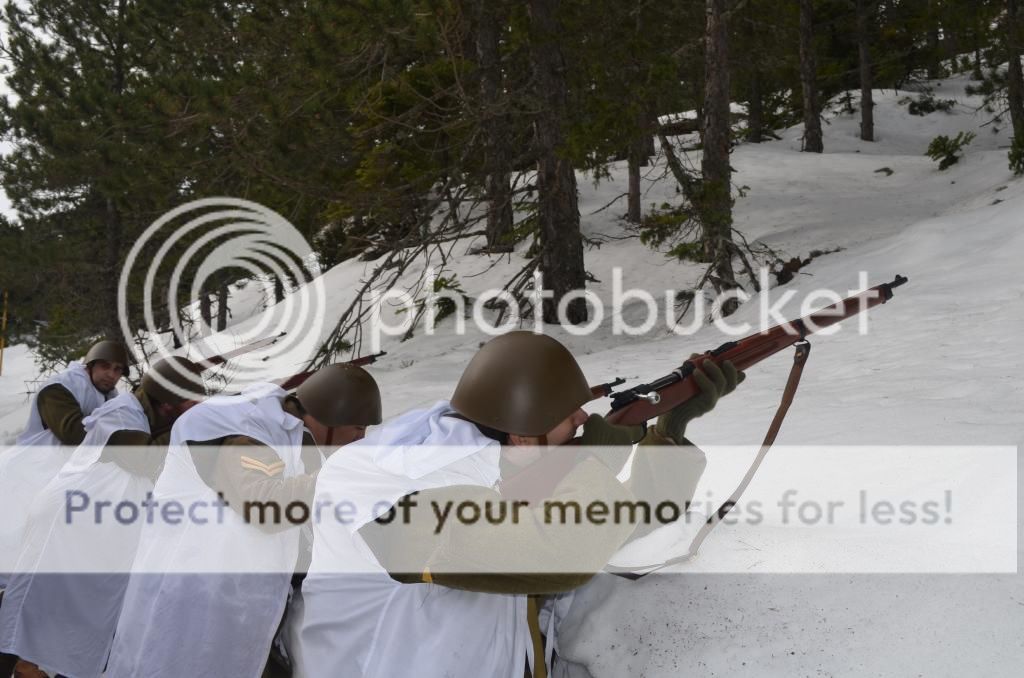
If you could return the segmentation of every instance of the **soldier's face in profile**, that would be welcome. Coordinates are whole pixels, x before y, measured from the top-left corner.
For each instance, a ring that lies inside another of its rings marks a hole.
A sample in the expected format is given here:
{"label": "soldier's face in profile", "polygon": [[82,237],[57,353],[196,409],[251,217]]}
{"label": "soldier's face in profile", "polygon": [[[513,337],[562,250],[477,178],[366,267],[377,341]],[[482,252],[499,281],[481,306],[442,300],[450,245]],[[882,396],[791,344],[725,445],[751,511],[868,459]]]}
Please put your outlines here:
{"label": "soldier's face in profile", "polygon": [[[506,459],[515,466],[526,466],[537,460],[543,453],[544,445],[541,437],[513,435],[509,435],[509,445],[502,451]],[[588,415],[581,409],[577,409],[545,435],[546,446],[558,446],[566,444],[574,438],[578,428],[586,422]]]}

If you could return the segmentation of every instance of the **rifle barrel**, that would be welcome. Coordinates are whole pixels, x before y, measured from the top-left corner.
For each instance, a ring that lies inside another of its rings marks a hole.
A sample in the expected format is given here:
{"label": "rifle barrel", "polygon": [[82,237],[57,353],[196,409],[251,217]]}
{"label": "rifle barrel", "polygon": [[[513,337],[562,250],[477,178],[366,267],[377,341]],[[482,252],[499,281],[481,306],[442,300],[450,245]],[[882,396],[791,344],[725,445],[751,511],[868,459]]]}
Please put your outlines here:
{"label": "rifle barrel", "polygon": [[[609,422],[621,425],[639,425],[664,413],[695,396],[700,390],[689,376],[707,360],[718,364],[730,360],[737,370],[744,370],[820,330],[886,302],[893,297],[893,289],[908,282],[908,278],[897,275],[893,282],[878,285],[794,321],[781,324],[734,342],[729,342],[694,359],[685,361],[680,368],[654,382],[616,393],[611,410],[606,417]],[[657,392],[659,398],[643,398],[653,392]]]}

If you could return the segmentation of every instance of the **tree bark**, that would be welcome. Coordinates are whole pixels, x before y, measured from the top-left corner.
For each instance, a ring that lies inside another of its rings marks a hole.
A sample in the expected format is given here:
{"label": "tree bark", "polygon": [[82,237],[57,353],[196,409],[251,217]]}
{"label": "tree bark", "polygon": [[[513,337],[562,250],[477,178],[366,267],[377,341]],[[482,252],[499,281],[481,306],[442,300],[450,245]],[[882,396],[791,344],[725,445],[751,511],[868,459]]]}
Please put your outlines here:
{"label": "tree bark", "polygon": [[857,0],[857,15],[859,62],[861,93],[861,122],[860,127],[861,139],[865,141],[874,141],[873,92],[872,70],[870,55],[869,20],[870,10],[868,6],[869,0]]}
{"label": "tree bark", "polygon": [[279,303],[283,301],[285,297],[284,283],[279,275],[274,275],[273,284],[274,302]]}
{"label": "tree bark", "polygon": [[[104,269],[102,310],[100,316],[102,318],[101,329],[107,339],[120,340],[128,344],[130,338],[122,335],[118,304],[121,253],[126,250],[124,216],[120,208],[108,194],[105,198],[106,224],[103,260]],[[117,8],[117,17],[115,43],[112,56],[113,60],[113,79],[111,83],[111,90],[115,98],[119,99],[124,94],[126,79],[124,24],[127,10],[127,0],[119,0]]]}
{"label": "tree bark", "polygon": [[637,142],[634,141],[631,145],[628,161],[628,204],[626,217],[628,222],[638,224],[642,221],[641,176],[641,155],[637,151]]}
{"label": "tree bark", "polygon": [[508,139],[500,60],[500,32],[501,22],[498,15],[498,3],[494,0],[477,0],[476,7],[477,28],[476,33],[476,49],[479,66],[481,101],[484,113],[482,117],[484,150],[485,188],[488,205],[486,229],[487,247],[489,251],[511,251],[513,224],[512,193],[510,181],[512,162],[508,146]]}
{"label": "tree bark", "polygon": [[1021,66],[1021,28],[1019,0],[1007,0],[1006,32],[1008,65],[1007,78],[1007,90],[1008,102],[1015,139],[1018,144],[1024,142],[1024,77]]}
{"label": "tree bark", "polygon": [[205,290],[200,293],[199,307],[201,318],[206,327],[212,329],[213,325],[213,317],[211,295]]}
{"label": "tree bark", "polygon": [[537,215],[541,246],[539,268],[543,276],[544,289],[551,297],[543,300],[543,321],[550,323],[584,324],[587,320],[587,305],[581,297],[568,302],[564,318],[560,318],[557,309],[563,298],[571,292],[585,288],[585,273],[575,172],[570,160],[562,154],[565,139],[561,121],[567,108],[567,90],[564,58],[558,42],[562,36],[557,16],[560,0],[529,0],[531,24],[530,48],[539,111],[534,120],[538,158],[537,184],[538,188]]}
{"label": "tree bark", "polygon": [[118,302],[121,253],[126,249],[124,241],[124,229],[121,212],[109,196],[106,200],[107,223],[105,234],[105,248],[103,258],[104,271],[103,282],[104,295],[101,304],[102,331],[105,338],[127,342],[129,338],[122,336]]}
{"label": "tree bark", "polygon": [[217,311],[217,322],[216,331],[221,332],[227,328],[228,312],[228,287],[226,283],[222,283],[218,288],[217,293],[217,300],[218,306]]}
{"label": "tree bark", "polygon": [[[753,143],[761,143],[764,139],[764,113],[762,73],[757,61],[755,59],[751,66],[748,101],[748,114],[746,139]],[[748,11],[748,19],[744,21],[744,34],[749,46],[754,49],[757,33],[753,20],[753,3],[749,2],[747,7]]]}
{"label": "tree bark", "polygon": [[803,93],[805,130],[802,150],[806,152],[822,153],[824,149],[820,117],[821,113],[817,89],[817,73],[814,43],[814,26],[813,0],[800,0],[800,67]]}
{"label": "tree bark", "polygon": [[653,144],[653,136],[648,126],[650,116],[645,112],[641,112],[637,117],[637,135],[631,142],[628,155],[628,198],[627,221],[637,224],[642,222],[641,168],[647,166],[650,156],[650,148]]}
{"label": "tree bark", "polygon": [[[736,284],[731,262],[735,247],[732,240],[731,168],[729,162],[730,140],[730,87],[728,53],[728,32],[725,19],[726,0],[706,0],[706,42],[705,65],[704,128],[702,171],[701,217],[705,250],[709,255],[714,274],[713,284],[719,293],[735,288]],[[723,315],[730,315],[739,305],[734,298],[721,307]]]}
{"label": "tree bark", "polygon": [[928,29],[926,34],[927,48],[927,77],[930,79],[939,79],[942,75],[938,19],[935,7],[935,0],[928,0]]}
{"label": "tree bark", "polygon": [[[642,222],[641,168],[647,166],[650,155],[649,148],[653,146],[653,137],[648,127],[650,116],[642,107],[635,117],[635,135],[629,146],[628,159],[628,196],[627,221],[637,224]],[[644,65],[640,56],[634,53],[631,58],[634,81],[639,83],[644,81]],[[638,8],[635,17],[634,32],[636,36],[642,35],[643,27],[641,18],[642,14]]]}

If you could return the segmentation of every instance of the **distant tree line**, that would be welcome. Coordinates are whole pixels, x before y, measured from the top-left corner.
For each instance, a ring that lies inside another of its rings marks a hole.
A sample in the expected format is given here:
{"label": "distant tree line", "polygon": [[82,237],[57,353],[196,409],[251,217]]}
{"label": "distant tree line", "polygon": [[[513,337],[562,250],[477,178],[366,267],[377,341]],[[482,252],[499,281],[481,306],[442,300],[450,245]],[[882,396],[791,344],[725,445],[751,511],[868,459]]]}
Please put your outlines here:
{"label": "distant tree line", "polygon": [[[576,179],[578,171],[602,181],[613,162],[627,162],[629,179],[622,218],[651,246],[708,263],[707,283],[720,291],[738,286],[751,265],[732,225],[733,185],[728,155],[737,144],[765,142],[786,126],[804,123],[803,151],[820,153],[829,141],[821,125],[823,105],[842,92],[860,92],[845,103],[861,115],[861,138],[875,139],[872,92],[970,70],[996,115],[1012,124],[1014,169],[1024,172],[1024,96],[1020,0],[526,0],[332,0],[237,2],[222,0],[20,0],[6,5],[5,73],[10,93],[0,109],[0,129],[13,146],[1,163],[2,182],[19,218],[0,224],[0,286],[11,290],[13,339],[35,342],[44,355],[65,359],[94,337],[122,335],[117,315],[117,275],[134,240],[155,218],[190,199],[222,195],[253,199],[281,213],[307,236],[324,268],[352,257],[385,258],[378,271],[394,280],[414,256],[467,236],[482,238],[481,255],[504,253],[526,240],[526,267],[508,283],[510,292],[524,294],[534,269],[541,271],[554,299],[536,312],[553,322],[558,300],[587,283],[586,240],[581,234]],[[660,153],[679,188],[679,203],[644,208],[640,177]],[[225,324],[230,284],[242,273],[227,271],[203,290],[199,309],[214,327]],[[327,361],[345,346],[363,311],[354,304],[318,358]],[[569,322],[584,323],[588,310],[580,300],[569,306]],[[139,299],[130,299],[129,327],[139,327]],[[278,297],[300,280],[275,281]]]}

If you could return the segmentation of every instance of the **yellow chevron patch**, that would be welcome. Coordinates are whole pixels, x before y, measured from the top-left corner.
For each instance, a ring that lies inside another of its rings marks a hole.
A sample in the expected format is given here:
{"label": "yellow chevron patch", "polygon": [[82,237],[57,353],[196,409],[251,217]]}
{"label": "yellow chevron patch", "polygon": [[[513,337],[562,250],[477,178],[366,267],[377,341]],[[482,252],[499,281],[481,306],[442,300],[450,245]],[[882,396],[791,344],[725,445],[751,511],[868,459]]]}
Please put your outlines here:
{"label": "yellow chevron patch", "polygon": [[282,473],[286,465],[282,460],[271,464],[267,464],[253,458],[245,456],[241,456],[240,461],[242,468],[257,471],[263,473],[269,477],[272,477]]}

